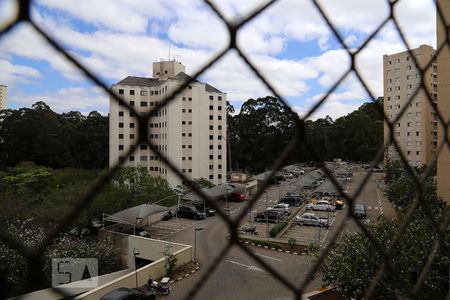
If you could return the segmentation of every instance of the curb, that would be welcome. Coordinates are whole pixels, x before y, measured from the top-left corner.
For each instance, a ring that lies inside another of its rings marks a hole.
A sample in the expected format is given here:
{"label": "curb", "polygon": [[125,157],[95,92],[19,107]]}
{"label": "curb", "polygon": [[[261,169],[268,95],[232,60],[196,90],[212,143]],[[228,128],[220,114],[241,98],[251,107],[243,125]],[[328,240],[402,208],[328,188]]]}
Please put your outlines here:
{"label": "curb", "polygon": [[170,281],[169,283],[171,284],[178,281],[182,280],[182,279],[187,277],[193,274],[197,271],[198,271],[199,267],[199,263],[197,261],[193,260],[192,260],[196,265],[196,266],[193,270],[186,274],[175,279]]}
{"label": "curb", "polygon": [[307,253],[303,252],[302,253],[292,252],[288,250],[276,249],[278,248],[270,247],[266,246],[268,245],[263,245],[251,242],[244,240],[239,240],[239,242],[247,244],[253,246],[262,247],[266,249],[278,252],[281,252],[293,255],[307,255]]}

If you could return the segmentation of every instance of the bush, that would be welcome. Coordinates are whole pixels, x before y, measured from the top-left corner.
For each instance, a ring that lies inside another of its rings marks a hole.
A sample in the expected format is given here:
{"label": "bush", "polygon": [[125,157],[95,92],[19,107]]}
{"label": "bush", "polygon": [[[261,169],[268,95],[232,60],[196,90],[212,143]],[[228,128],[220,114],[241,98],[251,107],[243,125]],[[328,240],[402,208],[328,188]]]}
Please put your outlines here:
{"label": "bush", "polygon": [[279,232],[283,230],[288,224],[288,221],[286,220],[282,220],[271,229],[269,234],[271,238],[273,238],[277,236]]}

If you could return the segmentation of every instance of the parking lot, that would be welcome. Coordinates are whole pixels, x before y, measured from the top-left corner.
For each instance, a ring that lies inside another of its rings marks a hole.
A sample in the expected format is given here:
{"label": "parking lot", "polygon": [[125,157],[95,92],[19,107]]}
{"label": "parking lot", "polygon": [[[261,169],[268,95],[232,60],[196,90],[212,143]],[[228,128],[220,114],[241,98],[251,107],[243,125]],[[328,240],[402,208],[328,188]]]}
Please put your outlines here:
{"label": "parking lot", "polygon": [[151,238],[158,239],[163,239],[179,231],[184,230],[195,225],[197,223],[202,221],[195,221],[190,219],[180,218],[174,218],[172,219],[158,222],[145,227],[143,227],[149,234]]}

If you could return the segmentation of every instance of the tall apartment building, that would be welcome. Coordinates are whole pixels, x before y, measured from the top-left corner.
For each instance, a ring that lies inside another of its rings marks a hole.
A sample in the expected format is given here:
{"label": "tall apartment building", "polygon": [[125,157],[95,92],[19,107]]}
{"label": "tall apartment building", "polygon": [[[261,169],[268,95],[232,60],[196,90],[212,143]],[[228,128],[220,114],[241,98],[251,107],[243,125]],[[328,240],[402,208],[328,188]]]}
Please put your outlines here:
{"label": "tall apartment building", "polygon": [[0,84],[0,110],[5,109],[7,109],[7,86],[3,85]]}
{"label": "tall apartment building", "polygon": [[[406,110],[398,122],[394,123],[394,137],[401,148],[403,154],[407,159],[411,166],[431,165],[435,159],[437,144],[437,119],[435,115],[435,108],[437,104],[437,67],[435,62],[424,72],[422,77],[409,52],[405,51],[397,54],[383,56],[384,92],[384,112],[390,121],[394,120],[406,106]],[[411,50],[420,68],[424,68],[431,61],[435,51],[431,46],[425,45],[421,45],[421,47]],[[388,148],[385,154],[385,162],[399,159],[398,153],[392,143]],[[433,105],[431,105],[426,97],[426,93],[421,89],[415,94],[416,89],[420,86],[422,80],[431,93]],[[385,123],[384,130],[384,139],[386,143],[389,138],[389,127]],[[407,103],[411,98],[413,99],[411,103]]]}
{"label": "tall apartment building", "polygon": [[[153,115],[149,122],[149,138],[164,155],[168,158],[190,179],[205,178],[215,184],[219,184],[226,181],[227,159],[226,132],[227,128],[226,107],[226,94],[206,83],[194,81],[169,104]],[[153,78],[136,77],[130,76],[113,85],[112,90],[118,94],[138,112],[143,113],[147,112],[163,100],[174,90],[191,78],[185,72],[185,66],[179,62],[172,60],[153,63]],[[136,117],[123,106],[110,99],[110,166],[116,163],[125,153],[129,146],[137,142],[137,135],[138,125]],[[168,180],[170,185],[175,186],[181,183],[180,179],[172,172],[146,144],[142,144],[137,148],[136,152],[126,160],[125,165],[130,166],[146,166],[151,176],[160,176]]]}
{"label": "tall apartment building", "polygon": [[[439,53],[437,58],[438,70],[438,109],[444,119],[448,123],[450,119],[450,55],[449,44],[447,44],[445,48]],[[444,199],[450,205],[450,151],[447,145],[443,148],[438,157],[437,172],[437,189],[438,195]],[[441,20],[440,15],[437,16],[437,42],[438,48],[446,42],[446,31],[445,27],[449,28],[450,24],[450,0],[437,0],[445,19],[445,21]],[[439,124],[438,131],[438,139],[440,144],[445,139],[445,129]],[[443,24],[446,20],[447,24]]]}

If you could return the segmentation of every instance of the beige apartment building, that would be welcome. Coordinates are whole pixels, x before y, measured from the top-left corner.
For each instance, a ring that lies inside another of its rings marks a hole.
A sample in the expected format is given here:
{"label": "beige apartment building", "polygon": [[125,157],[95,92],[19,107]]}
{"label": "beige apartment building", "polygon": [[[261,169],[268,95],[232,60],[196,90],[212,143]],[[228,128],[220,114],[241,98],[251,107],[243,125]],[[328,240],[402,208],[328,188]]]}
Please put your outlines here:
{"label": "beige apartment building", "polygon": [[[149,138],[163,154],[172,162],[190,179],[205,178],[215,184],[226,182],[227,159],[226,132],[227,128],[226,107],[226,94],[206,83],[194,81],[169,104],[153,115],[148,123],[149,129]],[[130,76],[113,85],[111,89],[119,95],[140,113],[146,113],[159,103],[174,90],[191,77],[185,73],[185,66],[176,60],[153,62],[153,78],[136,77]],[[126,152],[129,146],[137,142],[137,135],[138,125],[136,117],[123,106],[110,99],[110,166],[114,165]],[[173,187],[181,183],[180,179],[172,172],[146,144],[141,144],[137,149],[124,163],[128,166],[146,166],[151,176],[160,176],[168,180],[169,184]]]}
{"label": "beige apartment building", "polygon": [[[449,44],[447,44],[445,48],[439,53],[437,58],[438,70],[438,109],[445,121],[448,123],[450,119],[450,55]],[[448,203],[450,203],[450,152],[447,144],[439,154],[437,166],[437,189],[438,195],[444,199]],[[437,16],[437,42],[438,48],[446,42],[446,31],[445,26],[448,28],[450,24],[450,0],[439,0],[438,3],[447,23],[446,26],[442,21],[439,14]],[[440,144],[444,140],[445,136],[445,131],[441,124],[439,125],[438,132],[438,139]]]}
{"label": "beige apartment building", "polygon": [[[406,108],[406,110],[400,119],[394,125],[394,137],[400,146],[403,154],[407,159],[411,166],[431,165],[435,160],[437,145],[437,119],[435,115],[435,108],[437,104],[437,67],[435,62],[424,72],[422,77],[419,70],[409,52],[405,51],[400,53],[383,56],[384,92],[384,112],[388,119],[392,121],[396,118],[402,110]],[[426,45],[423,45],[411,51],[421,69],[425,68],[432,59],[435,51],[431,46]],[[385,163],[390,161],[400,159],[394,145],[390,144],[385,153]],[[431,94],[433,104],[431,106],[424,90],[417,90],[421,83],[424,79],[424,85]],[[385,123],[384,130],[384,139],[386,143],[389,139],[389,127]],[[412,102],[407,102],[412,98]]]}
{"label": "beige apartment building", "polygon": [[7,109],[7,86],[3,85],[0,84],[0,110],[5,109]]}

